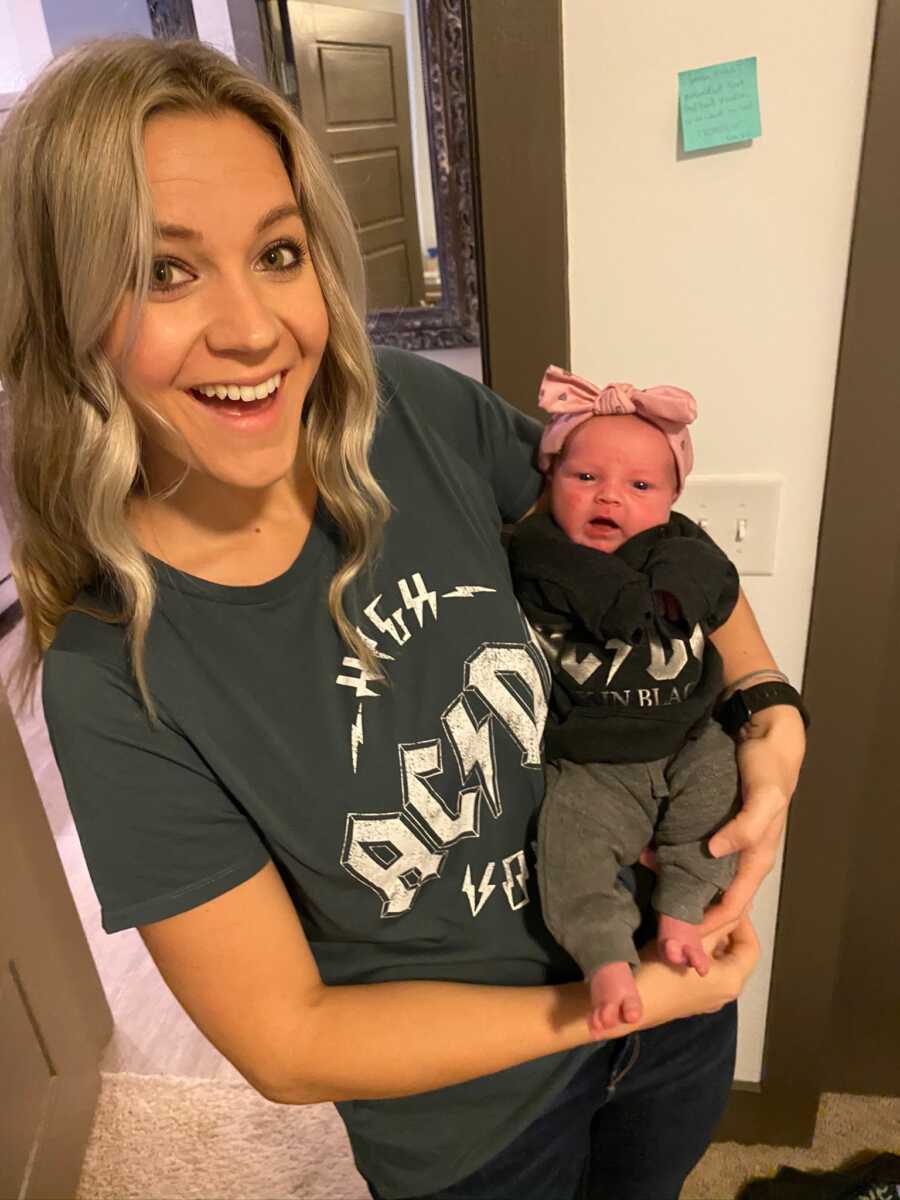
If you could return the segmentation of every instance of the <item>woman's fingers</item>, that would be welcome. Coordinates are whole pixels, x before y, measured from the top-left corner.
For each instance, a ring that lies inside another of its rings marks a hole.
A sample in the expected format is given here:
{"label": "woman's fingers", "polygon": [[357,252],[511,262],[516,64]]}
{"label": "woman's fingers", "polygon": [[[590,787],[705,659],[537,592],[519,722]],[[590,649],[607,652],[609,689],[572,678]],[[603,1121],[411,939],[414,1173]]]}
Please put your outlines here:
{"label": "woman's fingers", "polygon": [[741,974],[741,988],[755,966],[760,954],[760,942],[755,930],[748,916],[743,915],[731,933],[726,954],[734,966],[738,968]]}
{"label": "woman's fingers", "polygon": [[772,788],[754,790],[743,788],[743,807],[740,813],[719,830],[710,840],[708,848],[714,858],[756,847],[776,828],[779,833],[784,824],[787,803],[782,792]]}
{"label": "woman's fingers", "polygon": [[759,940],[749,919],[745,914],[734,924],[727,936],[719,934],[711,953],[710,970],[705,979],[710,982],[712,992],[710,1002],[713,1008],[720,1008],[739,995],[758,961],[760,950]]}
{"label": "woman's fingers", "polygon": [[733,917],[707,931],[703,925],[701,929],[701,939],[704,948],[709,955],[716,956],[723,945],[727,947],[731,935],[737,926],[742,914],[738,914]]}
{"label": "woman's fingers", "polygon": [[706,912],[701,928],[703,933],[712,932],[737,919],[741,914],[749,909],[761,884],[772,868],[776,859],[781,836],[781,823],[772,828],[761,843],[745,851],[739,856],[737,873],[721,900]]}

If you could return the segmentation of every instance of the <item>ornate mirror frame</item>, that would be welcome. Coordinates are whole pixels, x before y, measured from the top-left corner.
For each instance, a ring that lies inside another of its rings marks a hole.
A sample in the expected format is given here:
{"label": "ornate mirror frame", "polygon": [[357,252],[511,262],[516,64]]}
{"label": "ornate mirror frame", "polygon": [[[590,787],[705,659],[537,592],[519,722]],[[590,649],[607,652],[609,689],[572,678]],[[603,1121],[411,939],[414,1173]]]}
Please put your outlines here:
{"label": "ornate mirror frame", "polygon": [[425,102],[428,129],[442,296],[440,304],[370,313],[368,325],[372,341],[413,350],[449,348],[481,342],[480,308],[481,282],[479,259],[481,240],[477,182],[469,0],[418,0]]}
{"label": "ornate mirror frame", "polygon": [[[438,304],[370,311],[367,324],[372,342],[414,350],[431,350],[478,344],[482,341],[481,320],[480,224],[474,131],[469,0],[417,0],[422,56],[423,86],[428,132],[442,298]],[[295,105],[299,105],[285,0],[258,0],[269,81]]]}

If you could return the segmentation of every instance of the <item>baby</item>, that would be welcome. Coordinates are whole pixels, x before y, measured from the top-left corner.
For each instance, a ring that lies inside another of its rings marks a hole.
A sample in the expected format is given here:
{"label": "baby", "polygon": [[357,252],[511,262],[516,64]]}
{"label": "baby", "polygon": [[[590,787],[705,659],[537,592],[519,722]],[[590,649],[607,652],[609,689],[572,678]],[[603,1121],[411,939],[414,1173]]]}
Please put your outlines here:
{"label": "baby", "polygon": [[538,826],[538,875],[547,926],[582,968],[590,987],[592,1010],[589,1026],[596,1037],[617,1023],[639,1021],[642,1010],[631,967],[638,962],[633,939],[641,914],[618,874],[654,839],[658,874],[652,902],[658,914],[658,944],[665,960],[707,973],[709,963],[697,931],[705,909],[733,879],[736,857],[713,859],[706,848],[707,840],[739,810],[734,744],[710,716],[721,687],[721,658],[707,638],[730,614],[738,596],[737,571],[698,525],[671,509],[694,462],[688,426],[697,410],[691,394],[670,386],[641,391],[627,384],[612,384],[603,389],[552,366],[544,375],[539,404],[552,415],[541,439],[539,464],[549,480],[550,513],[537,513],[516,527],[510,543],[510,563],[518,597],[548,656],[554,677],[546,732],[547,788]]}

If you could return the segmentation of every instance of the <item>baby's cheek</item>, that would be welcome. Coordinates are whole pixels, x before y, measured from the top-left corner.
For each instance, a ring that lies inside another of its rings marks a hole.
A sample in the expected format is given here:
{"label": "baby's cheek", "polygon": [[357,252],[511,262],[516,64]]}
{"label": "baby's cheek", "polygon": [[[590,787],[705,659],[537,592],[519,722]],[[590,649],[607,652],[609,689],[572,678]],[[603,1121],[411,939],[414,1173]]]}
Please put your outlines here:
{"label": "baby's cheek", "polygon": [[576,516],[580,506],[578,494],[563,486],[555,489],[551,495],[551,512],[558,522],[562,524]]}

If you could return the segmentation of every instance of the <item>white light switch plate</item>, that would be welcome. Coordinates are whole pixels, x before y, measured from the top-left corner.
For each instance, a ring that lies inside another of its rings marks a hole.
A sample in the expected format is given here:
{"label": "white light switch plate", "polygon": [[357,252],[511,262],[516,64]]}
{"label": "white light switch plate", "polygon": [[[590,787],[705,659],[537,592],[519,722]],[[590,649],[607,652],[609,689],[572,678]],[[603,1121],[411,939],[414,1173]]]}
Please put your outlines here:
{"label": "white light switch plate", "polygon": [[782,479],[771,476],[691,476],[687,481],[684,492],[675,505],[675,509],[700,524],[732,561],[741,575],[770,575],[774,573],[780,496]]}

